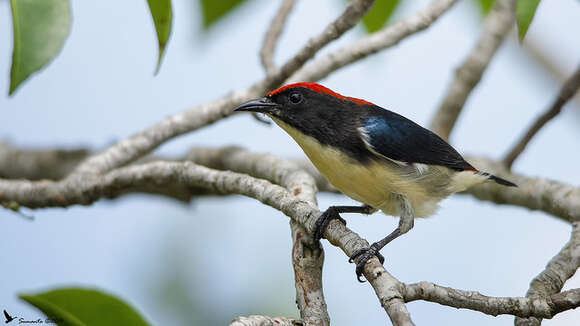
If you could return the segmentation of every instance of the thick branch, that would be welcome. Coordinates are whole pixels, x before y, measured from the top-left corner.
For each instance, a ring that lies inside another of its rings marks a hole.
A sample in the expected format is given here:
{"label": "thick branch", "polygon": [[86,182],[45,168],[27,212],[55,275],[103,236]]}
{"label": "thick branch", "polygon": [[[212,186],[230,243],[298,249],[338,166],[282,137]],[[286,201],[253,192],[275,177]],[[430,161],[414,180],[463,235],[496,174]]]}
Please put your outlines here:
{"label": "thick branch", "polygon": [[541,128],[552,119],[561,112],[562,108],[577,92],[580,87],[580,65],[576,71],[564,84],[558,95],[548,110],[541,115],[534,123],[523,137],[510,151],[503,160],[504,164],[510,169],[517,158],[525,149],[528,144]]}
{"label": "thick branch", "polygon": [[451,84],[443,101],[439,107],[430,126],[431,130],[443,138],[448,139],[451,132],[461,111],[471,92],[480,80],[488,65],[499,47],[514,24],[515,18],[515,0],[498,0],[486,19],[481,36],[475,47],[463,63],[456,71],[455,78]]}
{"label": "thick branch", "polygon": [[513,297],[491,297],[483,295],[475,291],[465,291],[441,286],[428,282],[421,282],[416,284],[404,285],[404,301],[409,302],[417,300],[423,300],[438,303],[447,306],[458,308],[470,309],[494,316],[506,314],[522,317],[528,317],[533,316],[543,318],[551,318],[562,311],[574,309],[580,306],[580,289],[576,289],[557,294],[550,296],[534,299]]}
{"label": "thick branch", "polygon": [[[218,171],[188,162],[179,163],[173,162],[153,162],[144,164],[125,167],[114,170],[105,175],[93,177],[66,179],[60,182],[48,181],[33,182],[29,181],[0,180],[0,200],[11,200],[29,208],[50,207],[64,207],[76,204],[88,205],[102,197],[110,197],[122,192],[124,188],[148,183],[160,186],[171,184],[205,188],[214,193],[227,194],[240,194],[254,198],[269,206],[279,210],[305,227],[309,234],[313,233],[315,223],[321,213],[307,201],[298,198],[282,187],[273,184],[268,181],[229,171]],[[413,325],[399,290],[400,282],[389,274],[375,257],[365,265],[364,275],[374,289],[381,303],[394,325]],[[325,237],[334,245],[341,248],[349,257],[357,250],[368,247],[369,243],[338,221],[332,221],[326,230]]]}
{"label": "thick branch", "polygon": [[[230,170],[250,174],[256,177],[266,179],[283,186],[289,190],[294,196],[307,202],[313,207],[317,207],[316,196],[316,184],[313,178],[292,162],[280,159],[270,154],[254,154],[237,147],[227,147],[222,149],[198,148],[192,150],[188,153],[187,158],[209,166],[224,170]],[[314,241],[308,232],[296,221],[290,220],[292,238],[293,242],[292,257],[297,297],[296,301],[303,321],[307,325],[329,325],[330,321],[322,287],[322,270],[324,259],[324,250],[318,241]]]}
{"label": "thick branch", "polygon": [[295,281],[297,304],[300,312],[300,316],[306,325],[330,325],[330,318],[328,314],[327,307],[324,297],[322,282],[322,271],[324,260],[324,251],[319,241],[314,241],[310,234],[298,223],[291,219],[291,235],[293,240],[292,259]]}
{"label": "thick branch", "polygon": [[426,8],[416,13],[411,16],[389,26],[380,31],[364,37],[337,51],[326,55],[306,66],[297,72],[290,78],[289,82],[308,81],[317,81],[327,76],[334,71],[354,62],[385,49],[395,45],[403,39],[411,35],[427,28],[453,5],[458,0],[435,0],[429,4]]}
{"label": "thick branch", "polygon": [[295,3],[295,0],[283,0],[281,5],[271,22],[269,29],[266,33],[260,53],[261,62],[267,74],[271,73],[277,68],[273,59],[276,46],[282,31],[286,23],[288,17]]}
{"label": "thick branch", "polygon": [[4,142],[0,142],[0,178],[13,179],[24,178],[32,180],[45,179],[59,180],[68,174],[73,168],[89,154],[89,151],[85,149],[78,149],[66,150],[62,149],[54,150],[21,150],[13,147],[9,144]]}
{"label": "thick branch", "polygon": [[[553,257],[544,270],[532,280],[530,287],[525,296],[529,298],[542,298],[551,296],[560,292],[566,281],[572,277],[580,266],[580,222],[574,222],[572,230],[571,239],[561,251],[557,255]],[[542,316],[535,316],[538,318],[527,318],[529,319],[516,318],[515,326],[540,326]]]}

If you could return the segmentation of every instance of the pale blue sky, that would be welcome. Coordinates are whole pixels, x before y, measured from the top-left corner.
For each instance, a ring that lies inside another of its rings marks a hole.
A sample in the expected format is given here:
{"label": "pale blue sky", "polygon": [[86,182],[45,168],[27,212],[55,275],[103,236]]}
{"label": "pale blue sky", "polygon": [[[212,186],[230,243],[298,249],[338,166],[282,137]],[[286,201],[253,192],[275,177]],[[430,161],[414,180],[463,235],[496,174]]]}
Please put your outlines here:
{"label": "pale blue sky", "polygon": [[[119,295],[137,307],[154,325],[180,325],[186,322],[155,300],[158,275],[186,276],[183,288],[206,301],[191,309],[218,316],[221,324],[243,313],[296,315],[293,277],[290,262],[290,234],[287,217],[246,197],[196,199],[190,206],[157,197],[131,196],[117,201],[101,201],[92,207],[38,210],[32,223],[4,210],[0,211],[0,258],[3,273],[0,282],[0,306],[17,315],[37,317],[38,313],[16,298],[16,293],[73,284],[98,287]],[[23,85],[12,98],[7,98],[12,39],[8,1],[0,1],[0,109],[3,117],[0,138],[19,146],[64,147],[87,146],[98,150],[150,125],[168,115],[247,86],[264,75],[257,58],[264,31],[278,5],[278,1],[252,0],[204,36],[199,30],[198,8],[187,1],[174,1],[174,29],[159,76],[153,77],[157,54],[153,28],[145,1],[73,1],[73,30],[59,58]],[[404,282],[428,281],[497,296],[523,296],[529,283],[568,239],[570,226],[547,215],[515,207],[498,206],[459,195],[445,201],[436,217],[418,221],[413,230],[384,249],[387,270]],[[398,46],[334,73],[322,83],[340,93],[366,99],[400,113],[424,125],[428,123],[455,71],[471,48],[481,27],[474,1],[462,1],[430,29],[401,42]],[[451,140],[461,153],[500,158],[539,112],[549,105],[559,88],[516,43],[514,30],[468,102]],[[579,106],[570,105],[542,131],[514,166],[515,171],[579,185]],[[342,252],[325,242],[324,286],[329,310],[334,325],[385,324],[386,317],[369,285],[356,283],[353,266]],[[256,123],[248,116],[236,116],[168,143],[159,150],[168,155],[181,155],[194,145],[240,145],[252,150],[302,158],[300,148],[280,129]],[[580,8],[575,0],[543,1],[527,36],[546,47],[559,64],[571,74],[580,60]],[[299,1],[281,40],[277,61],[290,57],[308,37],[317,33],[345,7],[340,0]],[[513,325],[512,317],[491,317],[475,312],[452,309],[435,304],[420,302],[407,305],[417,325]],[[378,213],[370,217],[346,216],[351,228],[372,242],[395,228],[397,220]],[[578,311],[564,313],[543,325],[574,325],[580,317]],[[352,202],[342,195],[319,195],[320,207]],[[406,2],[394,19],[401,18],[425,5],[427,1]],[[328,49],[332,49],[363,35],[360,26]],[[580,287],[577,276],[566,287]]]}

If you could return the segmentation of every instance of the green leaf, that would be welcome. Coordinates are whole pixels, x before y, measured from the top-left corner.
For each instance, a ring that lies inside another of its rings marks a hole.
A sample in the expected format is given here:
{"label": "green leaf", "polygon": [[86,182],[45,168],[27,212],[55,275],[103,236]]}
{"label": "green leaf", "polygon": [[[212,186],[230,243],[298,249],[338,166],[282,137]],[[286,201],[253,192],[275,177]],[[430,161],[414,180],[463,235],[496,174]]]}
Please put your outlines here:
{"label": "green leaf", "polygon": [[71,17],[69,0],[11,0],[13,23],[14,40],[10,81],[9,95],[13,94],[20,84],[32,74],[47,65],[61,50],[70,31]]}
{"label": "green leaf", "polygon": [[201,5],[203,16],[203,25],[206,30],[213,25],[217,21],[223,17],[230,12],[237,6],[244,2],[246,0],[201,0]]}
{"label": "green leaf", "polygon": [[166,46],[171,33],[172,23],[172,9],[171,0],[147,0],[149,7],[154,23],[156,30],[158,42],[159,49],[158,60],[155,72],[156,75],[159,71],[163,57]]}
{"label": "green leaf", "polygon": [[495,2],[495,0],[477,0],[482,11],[485,17],[491,10]]}
{"label": "green leaf", "polygon": [[523,40],[532,21],[534,17],[537,8],[541,0],[518,0],[516,8],[516,16],[520,41]]}
{"label": "green leaf", "polygon": [[43,293],[31,295],[20,295],[20,298],[31,304],[43,312],[47,317],[55,322],[60,326],[111,325],[140,326],[147,326],[148,324],[133,308],[119,299],[107,294],[91,289],[69,288],[67,289],[59,289]]}
{"label": "green leaf", "polygon": [[371,33],[375,32],[381,29],[386,23],[392,15],[398,5],[400,1],[398,0],[376,0],[373,7],[371,9],[362,19],[363,24],[368,32]]}

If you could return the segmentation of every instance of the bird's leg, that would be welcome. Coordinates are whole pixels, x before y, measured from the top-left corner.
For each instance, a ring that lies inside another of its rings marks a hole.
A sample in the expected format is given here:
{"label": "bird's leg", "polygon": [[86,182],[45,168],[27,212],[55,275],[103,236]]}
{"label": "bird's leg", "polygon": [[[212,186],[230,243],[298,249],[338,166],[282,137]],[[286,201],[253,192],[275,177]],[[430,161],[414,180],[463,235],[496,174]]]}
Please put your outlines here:
{"label": "bird's leg", "polygon": [[393,240],[412,229],[414,222],[414,211],[409,199],[402,195],[397,195],[400,205],[400,213],[401,213],[398,227],[391,233],[384,238],[372,244],[369,248],[359,249],[350,257],[349,262],[353,262],[356,258],[360,256],[356,265],[355,271],[359,282],[364,282],[361,278],[366,262],[375,255],[383,265],[384,258],[379,251],[385,246]]}
{"label": "bird's leg", "polygon": [[372,214],[377,210],[367,204],[362,206],[330,206],[318,219],[315,224],[314,237],[316,241],[321,239],[325,230],[332,219],[337,219],[346,226],[346,221],[338,213],[351,213]]}

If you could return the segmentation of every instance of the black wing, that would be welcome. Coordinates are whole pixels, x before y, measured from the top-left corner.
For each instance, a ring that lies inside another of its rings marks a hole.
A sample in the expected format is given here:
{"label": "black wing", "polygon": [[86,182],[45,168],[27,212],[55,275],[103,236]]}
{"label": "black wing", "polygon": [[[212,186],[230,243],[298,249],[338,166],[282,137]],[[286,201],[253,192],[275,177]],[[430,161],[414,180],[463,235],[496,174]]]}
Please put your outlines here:
{"label": "black wing", "polygon": [[421,163],[431,165],[444,166],[458,171],[469,170],[475,170],[455,149],[436,134],[424,128],[410,120],[396,113],[375,106],[368,109],[369,114],[363,123],[364,140],[371,149],[383,156],[393,160],[408,163]]}

